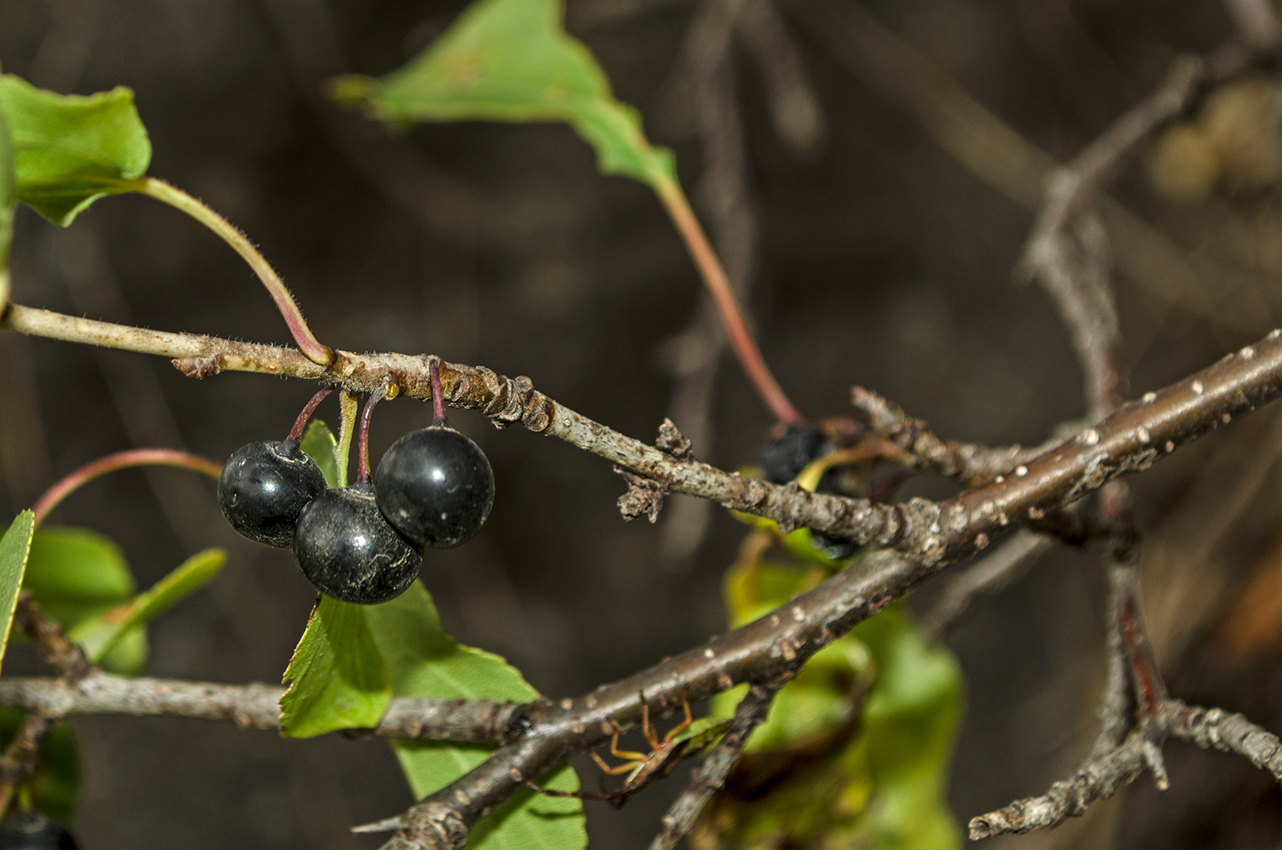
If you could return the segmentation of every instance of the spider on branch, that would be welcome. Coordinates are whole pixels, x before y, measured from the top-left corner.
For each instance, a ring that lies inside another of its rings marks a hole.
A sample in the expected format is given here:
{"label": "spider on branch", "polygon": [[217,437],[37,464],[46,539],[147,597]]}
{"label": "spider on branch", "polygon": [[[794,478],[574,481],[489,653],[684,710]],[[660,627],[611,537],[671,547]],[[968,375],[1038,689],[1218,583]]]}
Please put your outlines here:
{"label": "spider on branch", "polygon": [[616,725],[610,744],[610,754],[623,762],[612,767],[594,751],[589,754],[603,772],[612,776],[627,775],[620,790],[609,792],[565,791],[545,788],[529,781],[525,783],[530,789],[548,796],[608,801],[617,808],[652,782],[668,775],[683,758],[703,751],[725,732],[732,721],[725,718],[702,718],[697,722],[693,720],[688,700],[683,698],[684,719],[674,727],[660,740],[650,721],[648,704],[642,693],[642,733],[651,749],[647,752],[620,750],[618,744],[621,729]]}

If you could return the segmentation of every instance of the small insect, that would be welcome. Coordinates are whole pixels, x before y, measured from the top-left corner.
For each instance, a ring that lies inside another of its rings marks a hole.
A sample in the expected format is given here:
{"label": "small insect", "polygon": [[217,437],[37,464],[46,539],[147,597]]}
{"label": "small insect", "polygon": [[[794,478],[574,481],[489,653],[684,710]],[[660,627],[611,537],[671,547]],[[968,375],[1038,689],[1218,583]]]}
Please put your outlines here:
{"label": "small insect", "polygon": [[698,753],[713,743],[730,726],[730,720],[719,718],[702,718],[697,722],[693,720],[688,701],[683,697],[684,720],[674,727],[660,741],[650,722],[648,704],[642,695],[642,732],[652,751],[647,753],[617,749],[620,730],[617,726],[611,740],[610,754],[624,763],[611,767],[595,752],[589,753],[602,771],[610,775],[627,775],[622,788],[613,792],[601,792],[563,791],[543,788],[531,782],[525,782],[532,790],[550,796],[609,801],[618,808],[632,796],[657,779],[667,776],[684,757]]}

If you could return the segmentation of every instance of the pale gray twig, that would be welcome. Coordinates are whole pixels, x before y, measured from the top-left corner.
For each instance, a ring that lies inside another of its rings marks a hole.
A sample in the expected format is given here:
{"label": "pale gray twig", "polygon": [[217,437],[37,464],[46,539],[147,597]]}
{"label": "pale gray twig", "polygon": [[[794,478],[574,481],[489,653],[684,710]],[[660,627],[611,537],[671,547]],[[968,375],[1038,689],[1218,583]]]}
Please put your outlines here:
{"label": "pale gray twig", "polygon": [[[279,730],[280,702],[286,688],[265,684],[234,685],[122,676],[94,670],[75,683],[62,678],[0,678],[0,705],[20,708],[40,715],[57,717],[88,714],[120,714],[138,716],[170,716],[232,722],[244,729]],[[402,697],[393,699],[377,726],[367,731],[375,736],[492,743],[502,742],[509,726],[519,713],[520,705],[486,700],[451,700]]]}

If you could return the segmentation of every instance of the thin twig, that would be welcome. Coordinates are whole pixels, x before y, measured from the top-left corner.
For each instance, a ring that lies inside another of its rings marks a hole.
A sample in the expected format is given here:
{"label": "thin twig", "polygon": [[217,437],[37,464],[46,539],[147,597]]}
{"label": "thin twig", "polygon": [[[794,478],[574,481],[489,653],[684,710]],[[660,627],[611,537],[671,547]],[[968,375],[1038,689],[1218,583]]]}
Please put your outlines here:
{"label": "thin twig", "polygon": [[715,793],[724,787],[727,778],[738,762],[753,730],[766,719],[775,696],[782,685],[773,683],[769,685],[753,685],[737,706],[732,724],[702,763],[693,773],[688,786],[670,807],[662,819],[662,829],[650,844],[650,850],[671,850],[693,827],[699,815]]}
{"label": "thin twig", "polygon": [[20,724],[13,738],[0,756],[0,814],[7,811],[16,787],[33,773],[39,761],[39,751],[43,742],[60,718],[29,713]]}
{"label": "thin twig", "polygon": [[[1093,754],[1070,779],[1054,783],[1047,794],[1017,801],[1002,809],[970,820],[969,838],[978,840],[1006,833],[1022,833],[1037,828],[1055,826],[1067,818],[1081,816],[1092,801],[1107,798],[1137,777],[1148,764],[1147,750],[1154,744],[1138,728],[1120,745],[1101,754]],[[1154,730],[1160,738],[1174,737],[1207,749],[1214,749],[1241,755],[1282,782],[1282,740],[1243,717],[1214,708],[1191,707],[1178,700],[1166,700],[1160,706],[1154,721]]]}
{"label": "thin twig", "polygon": [[[0,678],[0,704],[47,716],[67,716],[93,714],[119,714],[137,716],[169,716],[231,722],[244,729],[278,730],[283,686],[262,684],[232,685],[161,679],[126,677],[95,670],[76,682],[60,678]],[[503,742],[509,726],[520,713],[521,705],[487,700],[452,700],[401,697],[393,699],[377,726],[367,732],[373,736],[489,743]]]}
{"label": "thin twig", "polygon": [[969,487],[990,483],[999,476],[1012,473],[1021,464],[1027,463],[1061,442],[1065,435],[1058,435],[1040,446],[1029,448],[1018,446],[992,448],[976,444],[941,440],[925,421],[911,417],[895,403],[868,389],[858,386],[851,388],[851,404],[868,419],[870,426],[897,447],[914,458],[922,469],[944,476],[956,478]]}
{"label": "thin twig", "polygon": [[[621,434],[535,391],[529,378],[505,378],[488,369],[441,362],[440,373],[445,399],[453,406],[478,409],[499,425],[521,423],[531,431],[559,438],[659,484],[667,491],[704,497],[730,508],[773,519],[783,528],[806,527],[863,544],[887,545],[932,565],[979,552],[1022,521],[1043,519],[1049,511],[1072,503],[1122,475],[1146,469],[1164,455],[1282,394],[1282,330],[1276,332],[1157,394],[1151,392],[1015,470],[1013,475],[939,503],[921,499],[890,505],[776,485],[726,472],[688,457],[679,458]],[[356,354],[337,350],[332,367],[323,370],[294,350],[185,334],[167,334],[62,315],[11,304],[0,325],[23,333],[178,357],[180,369],[199,376],[230,368],[333,382],[351,391],[371,392],[393,380],[407,397],[431,398],[426,356]]]}
{"label": "thin twig", "polygon": [[59,671],[62,677],[58,681],[73,685],[84,678],[91,671],[91,666],[82,648],[67,637],[61,625],[40,608],[29,590],[21,590],[18,595],[13,624],[24,633],[45,661]]}

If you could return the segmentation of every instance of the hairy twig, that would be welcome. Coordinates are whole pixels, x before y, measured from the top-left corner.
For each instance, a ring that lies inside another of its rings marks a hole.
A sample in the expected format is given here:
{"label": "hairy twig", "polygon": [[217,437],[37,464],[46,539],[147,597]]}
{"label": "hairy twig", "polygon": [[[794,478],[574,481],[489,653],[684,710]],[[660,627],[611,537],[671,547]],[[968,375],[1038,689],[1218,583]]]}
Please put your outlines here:
{"label": "hairy twig", "polygon": [[[0,705],[18,708],[45,716],[66,716],[92,714],[120,714],[136,716],[169,716],[218,721],[231,721],[241,728],[275,730],[279,729],[281,686],[262,684],[234,685],[120,676],[95,670],[76,682],[61,678],[0,678]],[[453,700],[401,697],[393,699],[377,726],[367,731],[374,736],[489,743],[500,743],[522,708],[518,704],[479,700]]]}
{"label": "hairy twig", "polygon": [[766,719],[774,698],[783,683],[752,686],[737,707],[732,724],[692,776],[688,786],[670,807],[662,820],[662,830],[651,843],[650,850],[671,850],[693,827],[700,813],[715,793],[724,787],[727,778],[738,762],[753,730]]}
{"label": "hairy twig", "polygon": [[[1282,330],[1276,332],[1159,393],[1151,392],[1015,470],[1013,475],[937,504],[920,498],[891,506],[777,485],[726,472],[688,457],[679,458],[610,429],[535,391],[529,378],[506,378],[488,369],[441,362],[440,374],[446,400],[454,406],[479,410],[501,426],[520,422],[531,431],[556,437],[660,484],[667,492],[701,496],[733,509],[770,518],[785,528],[807,527],[864,544],[886,545],[933,565],[980,551],[1021,521],[1040,519],[1126,473],[1147,470],[1158,458],[1282,394]],[[406,396],[429,399],[428,356],[357,354],[339,350],[331,367],[323,369],[294,350],[195,335],[163,333],[77,318],[12,304],[0,325],[19,332],[174,357],[179,368],[191,376],[208,376],[223,370],[249,371],[319,380],[367,394],[393,380]]]}
{"label": "hairy twig", "polygon": [[[657,714],[745,682],[761,682],[797,669],[810,655],[948,563],[982,549],[1021,522],[1038,520],[1126,473],[1142,470],[1183,444],[1282,394],[1282,331],[1269,337],[1158,393],[1149,393],[1033,460],[1007,477],[938,504],[919,499],[896,505],[881,505],[751,480],[635,441],[579,414],[534,390],[528,378],[507,379],[485,368],[440,363],[442,393],[451,405],[480,410],[499,424],[522,423],[532,431],[558,437],[674,491],[709,498],[725,506],[772,518],[785,527],[803,526],[895,549],[878,552],[767,617],[577,700],[536,704],[528,710],[529,730],[473,771],[394,820],[403,831],[389,847],[460,847],[470,824],[533,777],[641,719],[640,692]],[[171,356],[187,374],[204,375],[234,369],[320,380],[354,391],[373,391],[391,380],[412,398],[430,399],[429,357],[340,353],[325,371],[296,351],[184,334],[162,334],[11,305],[2,325],[21,332]]]}

